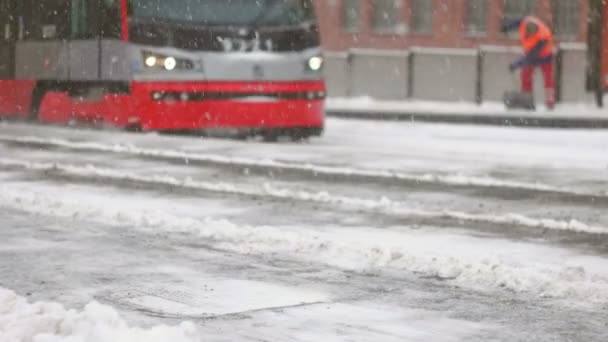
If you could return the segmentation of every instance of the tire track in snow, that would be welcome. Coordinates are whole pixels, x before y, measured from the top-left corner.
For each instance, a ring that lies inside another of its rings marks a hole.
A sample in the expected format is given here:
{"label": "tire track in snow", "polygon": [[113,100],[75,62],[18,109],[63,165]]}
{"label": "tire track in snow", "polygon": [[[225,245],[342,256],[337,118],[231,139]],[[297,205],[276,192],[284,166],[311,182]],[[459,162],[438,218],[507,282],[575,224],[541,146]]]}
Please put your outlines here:
{"label": "tire track in snow", "polygon": [[[217,249],[247,255],[281,255],[358,272],[378,271],[383,272],[410,272],[421,277],[433,277],[475,290],[507,290],[539,297],[563,299],[594,305],[608,303],[608,277],[603,273],[593,273],[578,264],[563,264],[555,260],[548,264],[534,260],[511,258],[510,251],[523,249],[521,243],[507,242],[502,251],[475,250],[475,246],[488,244],[486,239],[467,237],[439,238],[436,233],[425,235],[415,231],[403,233],[384,231],[367,232],[354,228],[325,229],[321,231],[306,229],[291,229],[283,227],[238,225],[226,220],[211,218],[199,219],[157,210],[152,211],[113,202],[111,198],[77,197],[33,190],[28,186],[9,186],[0,191],[0,207],[6,207],[41,215],[93,221],[120,227],[128,227],[142,233],[170,239],[172,235],[190,239],[200,239]],[[544,252],[553,253],[553,248],[533,246],[528,248],[545,248]],[[446,248],[446,244],[456,244],[459,248]]]}
{"label": "tire track in snow", "polygon": [[126,154],[144,158],[210,166],[237,167],[265,172],[290,173],[298,175],[311,176],[334,180],[385,182],[400,182],[427,186],[439,185],[460,188],[472,188],[506,190],[519,192],[552,194],[562,196],[587,199],[608,199],[608,192],[604,191],[596,192],[588,192],[535,182],[525,182],[499,179],[491,177],[484,177],[457,175],[425,174],[414,174],[385,170],[369,170],[346,167],[318,165],[307,163],[288,162],[275,160],[247,158],[243,157],[228,157],[220,155],[195,153],[168,149],[154,149],[138,147],[133,145],[117,144],[112,145],[95,142],[77,142],[56,138],[50,139],[35,137],[16,137],[8,135],[0,135],[0,142],[7,144],[16,144],[24,146],[33,146],[41,148],[61,148],[75,151]]}
{"label": "tire track in snow", "polygon": [[393,201],[386,197],[374,199],[334,195],[324,191],[314,192],[277,187],[267,182],[260,187],[243,188],[227,182],[208,182],[196,180],[189,177],[182,179],[170,176],[160,175],[144,175],[112,169],[97,167],[92,165],[82,166],[67,164],[30,162],[29,161],[0,158],[0,167],[10,168],[15,167],[29,170],[51,172],[88,179],[100,178],[113,181],[123,181],[153,185],[158,185],[244,196],[263,197],[285,200],[294,200],[339,206],[344,208],[407,217],[435,219],[448,219],[469,222],[484,223],[523,227],[537,229],[546,229],[604,235],[608,235],[608,227],[589,225],[576,220],[565,221],[546,218],[534,218],[515,213],[500,215],[478,214],[456,211],[433,211],[408,208],[407,203]]}

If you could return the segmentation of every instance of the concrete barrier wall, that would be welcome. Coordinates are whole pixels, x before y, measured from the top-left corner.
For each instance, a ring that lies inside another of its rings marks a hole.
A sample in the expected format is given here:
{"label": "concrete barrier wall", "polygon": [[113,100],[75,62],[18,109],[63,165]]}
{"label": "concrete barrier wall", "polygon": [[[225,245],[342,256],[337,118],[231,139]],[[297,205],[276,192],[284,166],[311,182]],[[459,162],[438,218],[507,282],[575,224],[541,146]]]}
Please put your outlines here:
{"label": "concrete barrier wall", "polygon": [[453,49],[412,49],[413,62],[412,69],[413,74],[412,87],[413,87],[411,95],[416,99],[446,101],[463,101],[476,102],[477,50]]}
{"label": "concrete barrier wall", "polygon": [[347,97],[350,93],[350,78],[349,53],[325,53],[324,56],[325,63],[324,70],[324,75],[329,96],[334,97]]}
{"label": "concrete barrier wall", "polygon": [[[344,53],[334,53],[326,54],[325,74],[329,93],[331,97],[360,96],[368,96],[383,100],[401,100],[409,98],[437,101],[459,101],[476,102],[479,80],[481,101],[502,101],[504,91],[520,88],[519,72],[511,74],[508,69],[509,64],[522,55],[521,49],[492,46],[482,46],[479,50],[471,49],[449,49],[413,48],[408,51],[354,50]],[[587,102],[592,100],[592,96],[585,91],[586,48],[581,44],[562,44],[562,68],[561,98],[562,102]],[[534,94],[538,102],[544,101],[544,85],[542,73],[538,69],[534,76]]]}
{"label": "concrete barrier wall", "polygon": [[586,92],[585,86],[586,80],[586,55],[587,51],[585,45],[565,44],[562,47],[562,81],[561,86],[562,102],[589,102],[593,101],[593,95]]}
{"label": "concrete barrier wall", "polygon": [[482,47],[481,51],[482,55],[481,78],[481,96],[484,101],[502,101],[505,90],[519,89],[520,85],[520,80],[519,73],[515,74],[511,74],[508,69],[509,64],[521,55],[521,49],[490,47]]}
{"label": "concrete barrier wall", "polygon": [[380,53],[377,51],[357,50],[353,50],[351,57],[351,96],[370,96],[374,98],[386,100],[405,100],[408,96],[408,61],[409,53],[387,51]]}

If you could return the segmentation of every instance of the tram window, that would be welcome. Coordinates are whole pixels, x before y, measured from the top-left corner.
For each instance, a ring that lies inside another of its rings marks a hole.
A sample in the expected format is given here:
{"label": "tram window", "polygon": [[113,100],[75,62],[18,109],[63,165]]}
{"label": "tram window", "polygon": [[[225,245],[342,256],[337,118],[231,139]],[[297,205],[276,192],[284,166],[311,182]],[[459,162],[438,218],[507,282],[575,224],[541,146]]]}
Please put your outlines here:
{"label": "tram window", "polygon": [[120,6],[118,0],[101,0],[100,7],[99,15],[101,20],[101,38],[112,39],[120,38],[120,24]]}
{"label": "tram window", "polygon": [[71,17],[71,31],[73,39],[110,38],[120,38],[120,15],[119,4],[117,0],[72,0]]}
{"label": "tram window", "polygon": [[0,41],[9,41],[11,38],[10,10],[10,9],[8,0],[0,0],[0,28],[1,32]]}
{"label": "tram window", "polygon": [[74,39],[88,39],[97,38],[98,34],[98,21],[97,0],[72,0],[70,24],[71,28],[71,37]]}
{"label": "tram window", "polygon": [[[4,78],[12,76],[12,55],[10,46],[7,45],[12,39],[10,11],[8,0],[0,0],[0,80]],[[5,103],[8,94],[0,93],[0,102],[4,101]],[[6,90],[2,91],[6,93]]]}
{"label": "tram window", "polygon": [[23,8],[26,20],[24,22],[24,39],[29,40],[59,40],[68,39],[70,35],[69,19],[70,3],[64,0],[25,0]]}

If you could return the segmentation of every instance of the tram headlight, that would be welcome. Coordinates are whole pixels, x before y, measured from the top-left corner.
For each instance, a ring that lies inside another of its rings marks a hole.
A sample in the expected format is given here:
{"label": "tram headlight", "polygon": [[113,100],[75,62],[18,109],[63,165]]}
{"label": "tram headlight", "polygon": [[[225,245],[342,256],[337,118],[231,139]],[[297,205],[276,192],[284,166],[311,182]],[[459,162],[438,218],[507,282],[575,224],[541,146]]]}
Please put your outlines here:
{"label": "tram headlight", "polygon": [[171,71],[175,69],[177,65],[177,62],[175,58],[171,57],[167,57],[166,59],[165,57],[163,64],[165,69],[169,71]]}
{"label": "tram headlight", "polygon": [[143,61],[146,68],[150,69],[162,67],[164,63],[165,56],[164,56],[146,51],[145,50],[142,54]]}
{"label": "tram headlight", "polygon": [[157,58],[154,56],[147,56],[144,61],[146,66],[152,68],[150,67],[155,67],[157,64]]}
{"label": "tram headlight", "polygon": [[315,56],[308,59],[307,64],[308,69],[312,71],[319,71],[322,69],[323,65],[323,58],[320,56]]}
{"label": "tram headlight", "polygon": [[144,64],[147,69],[151,69],[155,70],[160,69],[164,69],[168,71],[179,70],[192,70],[195,68],[195,64],[193,60],[182,58],[178,58],[171,56],[162,55],[146,51],[145,50],[142,54]]}

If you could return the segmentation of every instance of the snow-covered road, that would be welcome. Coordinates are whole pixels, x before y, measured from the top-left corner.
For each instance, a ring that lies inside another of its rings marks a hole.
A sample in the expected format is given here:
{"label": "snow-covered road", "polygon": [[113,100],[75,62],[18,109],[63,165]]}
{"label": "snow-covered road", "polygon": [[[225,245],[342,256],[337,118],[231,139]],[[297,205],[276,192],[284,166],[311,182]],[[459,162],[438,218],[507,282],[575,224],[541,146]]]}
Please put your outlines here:
{"label": "snow-covered road", "polygon": [[[114,307],[122,317],[116,333],[133,334],[132,325],[148,327],[190,320],[194,324],[161,331],[168,336],[203,336],[203,340],[258,341],[270,340],[441,341],[535,340],[600,341],[608,338],[608,145],[608,136],[599,131],[564,131],[329,120],[326,137],[306,143],[275,144],[152,134],[141,134],[0,123],[0,285],[34,301],[55,301],[79,310],[92,300]],[[29,303],[0,316],[0,332],[25,333],[2,322],[14,320]],[[94,303],[91,310],[105,312],[101,319],[113,317]],[[0,301],[16,296],[0,292]],[[96,314],[84,310],[85,321]]]}

